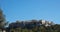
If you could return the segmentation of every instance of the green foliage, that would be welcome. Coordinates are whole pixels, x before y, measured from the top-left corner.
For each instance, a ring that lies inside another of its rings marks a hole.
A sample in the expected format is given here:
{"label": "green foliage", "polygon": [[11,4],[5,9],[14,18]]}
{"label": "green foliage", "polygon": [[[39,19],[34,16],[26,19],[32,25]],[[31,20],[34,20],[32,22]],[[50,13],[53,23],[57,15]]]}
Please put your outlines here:
{"label": "green foliage", "polygon": [[4,15],[2,10],[0,8],[0,28],[5,27],[5,24],[6,26],[8,22],[6,22],[5,15]]}

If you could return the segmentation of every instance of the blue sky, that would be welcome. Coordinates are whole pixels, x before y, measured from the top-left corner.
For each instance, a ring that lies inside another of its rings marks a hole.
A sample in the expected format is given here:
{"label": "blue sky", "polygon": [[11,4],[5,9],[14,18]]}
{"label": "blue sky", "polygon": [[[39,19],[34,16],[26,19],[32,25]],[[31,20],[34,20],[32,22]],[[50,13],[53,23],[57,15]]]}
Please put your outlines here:
{"label": "blue sky", "polygon": [[54,21],[52,22],[60,24],[60,0],[0,0],[0,4],[2,5],[0,5],[3,11],[6,16],[6,20],[10,22],[13,22],[17,20],[27,20],[38,19],[36,20],[42,19],[50,21]]}

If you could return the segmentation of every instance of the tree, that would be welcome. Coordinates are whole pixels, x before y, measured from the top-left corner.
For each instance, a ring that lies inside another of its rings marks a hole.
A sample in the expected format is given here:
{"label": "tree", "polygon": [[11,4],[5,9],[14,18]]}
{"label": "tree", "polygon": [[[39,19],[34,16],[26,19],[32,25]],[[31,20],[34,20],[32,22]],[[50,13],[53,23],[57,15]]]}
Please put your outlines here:
{"label": "tree", "polygon": [[2,28],[9,22],[6,22],[5,15],[4,15],[2,10],[0,8],[0,28]]}

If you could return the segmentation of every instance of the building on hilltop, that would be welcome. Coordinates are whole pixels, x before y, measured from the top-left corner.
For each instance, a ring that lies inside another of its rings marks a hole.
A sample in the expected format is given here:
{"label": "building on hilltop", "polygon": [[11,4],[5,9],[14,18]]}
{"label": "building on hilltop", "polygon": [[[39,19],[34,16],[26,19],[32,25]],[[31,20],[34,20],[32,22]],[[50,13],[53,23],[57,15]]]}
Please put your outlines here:
{"label": "building on hilltop", "polygon": [[41,20],[39,20],[42,25],[49,26],[53,25],[55,24],[51,21]]}

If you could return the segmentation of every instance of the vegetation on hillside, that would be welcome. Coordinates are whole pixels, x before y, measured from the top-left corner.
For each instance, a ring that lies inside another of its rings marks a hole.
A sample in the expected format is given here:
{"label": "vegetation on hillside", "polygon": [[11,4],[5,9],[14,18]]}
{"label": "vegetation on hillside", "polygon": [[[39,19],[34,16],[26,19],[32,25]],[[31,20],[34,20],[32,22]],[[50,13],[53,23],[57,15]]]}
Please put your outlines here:
{"label": "vegetation on hillside", "polygon": [[[41,25],[41,21],[38,21],[34,20],[30,22],[29,21],[25,22],[15,22],[10,24],[9,27],[10,31],[12,29],[17,32],[17,31],[20,32],[60,32],[60,25],[58,24],[51,25],[51,23],[49,27],[49,25],[47,26],[46,26],[42,24]],[[48,24],[48,23],[47,22],[47,24]]]}

